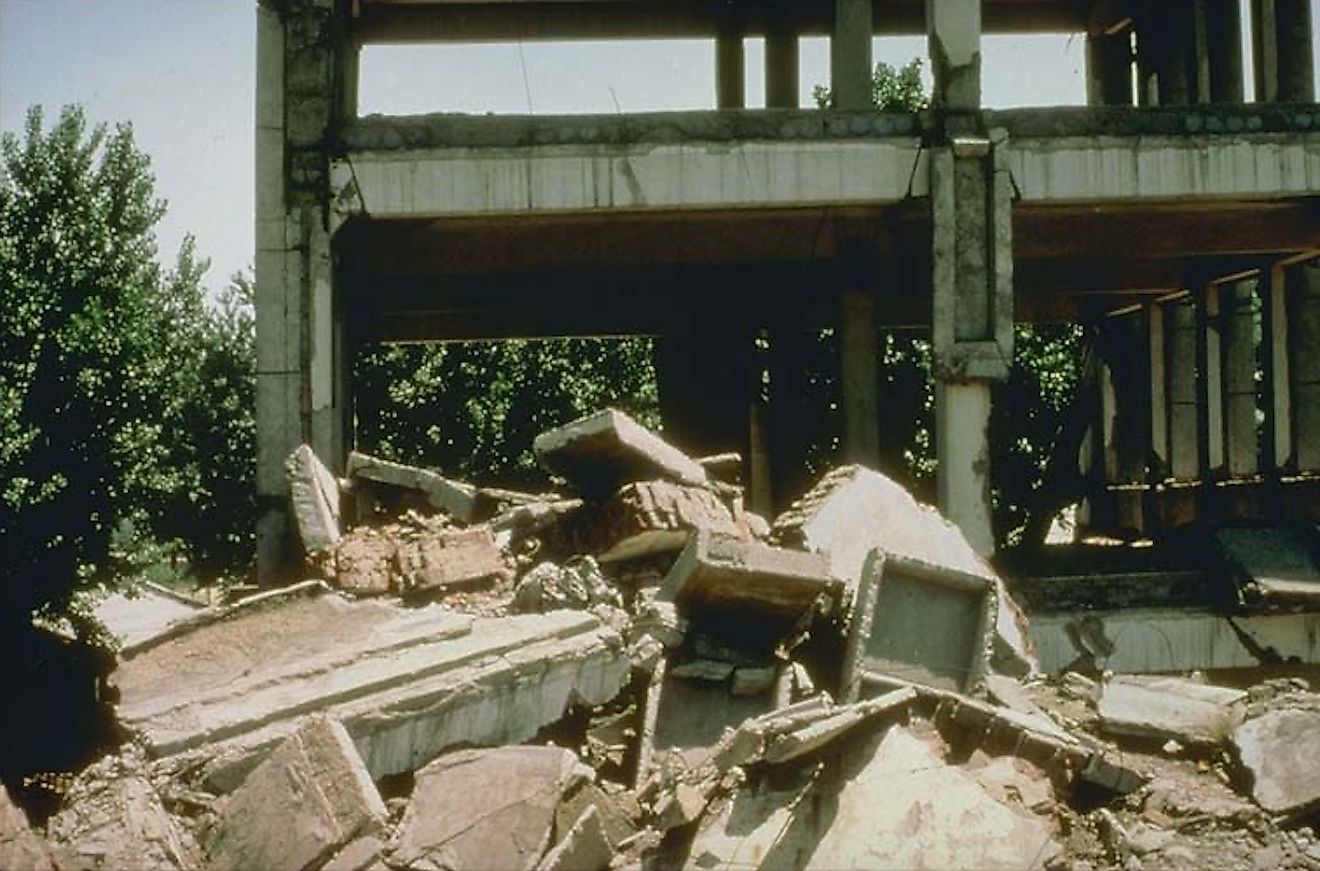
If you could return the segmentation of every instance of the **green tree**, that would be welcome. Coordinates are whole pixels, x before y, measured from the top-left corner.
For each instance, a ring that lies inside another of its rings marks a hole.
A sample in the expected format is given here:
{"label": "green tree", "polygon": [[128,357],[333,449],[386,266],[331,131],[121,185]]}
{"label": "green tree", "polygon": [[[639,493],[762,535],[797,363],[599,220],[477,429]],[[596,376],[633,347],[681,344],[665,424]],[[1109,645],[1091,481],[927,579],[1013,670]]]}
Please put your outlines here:
{"label": "green tree", "polygon": [[192,469],[177,462],[177,430],[185,403],[178,381],[188,370],[189,347],[175,328],[199,305],[201,265],[186,244],[173,271],[159,269],[153,229],[165,208],[154,196],[148,159],[136,148],[130,126],[89,128],[82,110],[67,107],[47,130],[40,107],[30,110],[22,136],[0,136],[0,435],[0,536],[6,555],[0,563],[0,619],[25,623],[32,612],[65,613],[76,594],[110,578],[112,532],[127,520],[149,529],[192,484]]}

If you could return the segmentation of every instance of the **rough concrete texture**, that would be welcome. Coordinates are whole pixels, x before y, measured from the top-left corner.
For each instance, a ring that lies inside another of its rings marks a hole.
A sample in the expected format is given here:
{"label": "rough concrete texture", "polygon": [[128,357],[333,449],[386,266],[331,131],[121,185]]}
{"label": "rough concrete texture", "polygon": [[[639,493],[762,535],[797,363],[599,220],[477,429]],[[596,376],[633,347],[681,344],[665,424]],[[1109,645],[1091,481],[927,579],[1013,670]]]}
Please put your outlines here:
{"label": "rough concrete texture", "polygon": [[513,573],[490,527],[482,525],[463,529],[434,530],[402,544],[398,556],[403,583],[402,591],[406,596],[425,597],[456,587],[467,587],[509,578]]}
{"label": "rough concrete texture", "polygon": [[175,622],[193,617],[204,607],[202,603],[193,600],[151,582],[142,582],[132,597],[123,593],[114,593],[97,603],[94,615],[110,633],[124,646],[137,645],[165,632]]}
{"label": "rough concrete texture", "polygon": [[542,726],[560,719],[571,703],[600,704],[615,696],[627,680],[630,664],[620,636],[589,613],[567,611],[494,619],[474,618],[433,607],[402,609],[379,601],[349,602],[334,594],[270,596],[125,658],[111,679],[121,690],[120,721],[142,735],[157,755],[172,755],[203,748],[217,785],[233,786],[267,751],[293,731],[298,715],[323,710],[344,723],[375,777],[409,770],[447,748],[460,743],[489,744],[524,740]]}
{"label": "rough concrete texture", "polygon": [[302,444],[286,460],[286,472],[294,521],[305,552],[311,554],[333,547],[341,536],[340,496],[338,482],[334,476],[308,445]]}
{"label": "rough concrete texture", "polygon": [[1316,561],[1315,554],[1320,553],[1320,533],[1313,527],[1231,527],[1218,530],[1213,536],[1214,542],[1246,601],[1275,600],[1303,602],[1315,602],[1320,596],[1320,565]]}
{"label": "rough concrete texture", "polygon": [[686,868],[826,869],[867,868],[939,869],[952,868],[1037,868],[1055,851],[1048,821],[1034,819],[1001,805],[969,775],[947,763],[925,741],[903,728],[894,727],[849,750],[839,769],[791,790],[741,789],[692,844]]}
{"label": "rough concrete texture", "polygon": [[868,560],[850,624],[843,684],[846,698],[856,698],[861,675],[875,672],[899,679],[970,694],[982,692],[993,642],[996,600],[993,584],[986,578],[908,558],[889,555],[877,548]]}
{"label": "rough concrete texture", "polygon": [[144,774],[145,766],[140,758],[127,757],[106,757],[84,772],[67,795],[64,809],[47,823],[47,838],[75,858],[77,867],[106,868],[194,869],[200,865],[200,851],[192,835],[167,813],[154,787]]}
{"label": "rough concrete texture", "polygon": [[273,868],[306,869],[318,867],[348,842],[381,828],[387,811],[347,732],[339,722],[320,716],[304,720],[295,732],[282,742],[224,803],[214,833],[207,846],[208,866],[213,871],[236,871],[247,868]]}
{"label": "rough concrete texture", "polygon": [[562,565],[549,562],[540,563],[522,577],[515,588],[512,610],[524,613],[540,613],[563,608],[585,609],[598,605],[622,607],[622,600],[618,591],[602,575],[598,565],[591,556],[570,558]]}
{"label": "rough concrete texture", "polygon": [[1292,814],[1311,807],[1320,801],[1320,755],[1315,752],[1320,743],[1320,710],[1282,708],[1269,711],[1242,724],[1232,733],[1232,744],[1250,787],[1251,796],[1264,810],[1278,814]]}
{"label": "rough concrete texture", "polygon": [[1028,622],[994,571],[973,549],[959,530],[932,507],[918,503],[907,490],[883,474],[856,464],[834,469],[774,521],[771,539],[782,545],[827,554],[831,571],[854,596],[860,585],[868,554],[877,546],[892,555],[909,558],[988,579],[994,584],[997,598],[993,668],[1003,673],[1022,675],[1036,670],[1035,657],[1028,635]]}
{"label": "rough concrete texture", "polygon": [[707,609],[736,610],[741,612],[793,618],[802,615],[821,596],[836,596],[841,584],[830,574],[828,560],[822,555],[782,549],[740,539],[714,535],[703,530],[692,536],[661,585],[661,595],[675,602],[681,611],[691,614]]}
{"label": "rough concrete texture", "polygon": [[615,854],[604,829],[599,812],[593,807],[588,807],[562,837],[558,843],[546,853],[537,867],[537,871],[600,871],[609,867]]}
{"label": "rough concrete texture", "polygon": [[746,523],[739,524],[727,505],[710,489],[659,480],[627,484],[596,509],[581,513],[575,527],[575,541],[582,549],[596,554],[603,563],[680,550],[693,530],[706,529],[713,533],[750,538]]}
{"label": "rough concrete texture", "polygon": [[23,811],[12,803],[4,786],[0,784],[0,868],[16,871],[53,871],[56,867],[49,848],[41,838],[33,832]]}
{"label": "rough concrete texture", "polygon": [[1208,685],[1174,677],[1134,676],[1114,676],[1102,685],[1098,708],[1101,726],[1107,733],[1163,740],[1173,739],[1187,745],[1216,745],[1226,740],[1236,727],[1242,723],[1247,711],[1247,692]]}
{"label": "rough concrete texture", "polygon": [[399,828],[398,845],[388,860],[391,865],[422,869],[512,869],[534,867],[552,842],[556,807],[570,789],[591,777],[590,769],[583,768],[572,753],[558,748],[525,746],[463,751],[443,756],[418,771],[411,801]]}
{"label": "rough concrete texture", "polygon": [[431,506],[464,523],[471,522],[476,519],[478,502],[476,489],[470,485],[450,480],[432,471],[384,460],[353,451],[348,457],[347,474],[350,478],[416,491],[422,494]]}
{"label": "rough concrete texture", "polygon": [[612,409],[607,409],[536,436],[533,448],[540,463],[552,473],[562,476],[586,495],[598,499],[605,499],[626,483],[659,478],[695,485],[705,485],[709,480],[702,466],[622,412]]}
{"label": "rough concrete texture", "polygon": [[335,586],[359,596],[384,595],[396,590],[399,584],[397,557],[398,541],[386,532],[370,527],[357,527],[344,536],[333,553],[333,575],[331,579]]}

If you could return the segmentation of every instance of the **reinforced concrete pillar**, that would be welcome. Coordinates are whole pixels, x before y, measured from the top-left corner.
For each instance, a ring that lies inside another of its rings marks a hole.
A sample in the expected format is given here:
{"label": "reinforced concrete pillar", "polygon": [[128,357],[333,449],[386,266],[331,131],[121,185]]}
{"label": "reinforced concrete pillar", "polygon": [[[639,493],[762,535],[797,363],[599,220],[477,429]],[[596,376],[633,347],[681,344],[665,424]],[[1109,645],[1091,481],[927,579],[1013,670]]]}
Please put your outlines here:
{"label": "reinforced concrete pillar", "polygon": [[354,49],[346,41],[330,0],[291,0],[280,13],[271,3],[257,5],[256,195],[256,238],[255,279],[257,346],[256,394],[258,521],[258,578],[264,583],[279,581],[295,551],[289,522],[284,460],[301,443],[308,443],[333,470],[341,471],[347,448],[349,362],[341,302],[336,291],[332,256],[326,135],[338,114],[353,111]]}
{"label": "reinforced concrete pillar", "polygon": [[1144,6],[1139,16],[1137,36],[1139,76],[1142,93],[1141,104],[1167,106],[1186,105],[1196,100],[1195,46],[1195,18],[1192,0],[1164,0]]}
{"label": "reinforced concrete pillar", "polygon": [[831,88],[835,108],[860,111],[871,107],[872,57],[872,38],[873,28],[871,0],[834,0],[834,22],[830,41],[831,55]]}
{"label": "reinforced concrete pillar", "polygon": [[995,548],[990,499],[989,423],[992,383],[1007,378],[1012,358],[1013,320],[1011,215],[1011,184],[1005,158],[1006,133],[985,130],[979,109],[981,93],[981,5],[963,0],[926,0],[929,52],[935,83],[933,102],[938,126],[931,138],[929,165],[932,230],[932,333],[936,384],[935,423],[938,460],[937,492],[940,508],[963,532],[977,552],[988,554]]}
{"label": "reinforced concrete pillar", "polygon": [[770,5],[771,17],[766,26],[765,45],[765,84],[766,104],[768,108],[800,108],[798,33],[789,15],[789,7],[782,4]]}
{"label": "reinforced concrete pillar", "polygon": [[719,23],[716,39],[716,103],[718,109],[745,109],[745,62],[744,31],[743,22],[727,18]]}
{"label": "reinforced concrete pillar", "polygon": [[1252,0],[1252,29],[1256,100],[1263,102],[1314,102],[1314,61],[1311,31],[1312,0]]}
{"label": "reinforced concrete pillar", "polygon": [[1320,261],[1314,260],[1288,268],[1287,273],[1289,314],[1288,321],[1291,328],[1291,363],[1293,427],[1296,435],[1296,468],[1303,472],[1320,472]]}
{"label": "reinforced concrete pillar", "polygon": [[1254,322],[1255,290],[1253,281],[1240,281],[1225,285],[1220,294],[1224,409],[1223,425],[1226,466],[1229,477],[1236,478],[1254,475],[1259,471],[1258,461],[1259,449],[1257,437],[1256,358]]}
{"label": "reinforced concrete pillar", "polygon": [[1171,305],[1168,310],[1169,331],[1168,338],[1169,453],[1171,476],[1177,480],[1188,481],[1197,479],[1201,471],[1199,467],[1200,451],[1198,435],[1197,384],[1197,324],[1194,304],[1188,299]]}
{"label": "reinforced concrete pillar", "polygon": [[1214,477],[1222,477],[1225,466],[1224,431],[1224,402],[1222,349],[1221,292],[1219,285],[1204,286],[1198,300],[1198,328],[1201,344],[1198,350],[1198,369],[1201,374],[1198,393],[1198,403],[1201,408],[1201,436],[1204,463],[1201,476],[1207,481]]}
{"label": "reinforced concrete pillar", "polygon": [[1262,470],[1269,479],[1276,480],[1279,472],[1293,465],[1293,410],[1289,388],[1291,361],[1288,351],[1290,343],[1290,328],[1288,308],[1286,301],[1286,272],[1283,266],[1277,264],[1262,272],[1260,287],[1262,306],[1262,333],[1260,366],[1263,371],[1264,400],[1261,404],[1266,409],[1265,424],[1265,464]]}
{"label": "reinforced concrete pillar", "polygon": [[873,294],[869,290],[858,288],[846,288],[841,296],[839,343],[843,414],[842,448],[846,461],[876,467],[879,462],[880,446],[878,397],[879,387],[878,335],[875,320],[875,303]]}
{"label": "reinforced concrete pillar", "polygon": [[1203,40],[1198,41],[1204,52],[1203,60],[1207,89],[1202,89],[1202,100],[1214,103],[1242,103],[1244,99],[1241,16],[1239,3],[1220,0],[1197,0],[1199,21],[1203,22]]}
{"label": "reinforced concrete pillar", "polygon": [[1147,462],[1147,473],[1150,479],[1159,480],[1167,476],[1169,451],[1166,338],[1165,310],[1161,304],[1148,304],[1145,311],[1148,343],[1149,397],[1149,458]]}
{"label": "reinforced concrete pillar", "polygon": [[1087,34],[1086,48],[1088,103],[1093,106],[1133,104],[1131,28],[1126,26],[1114,33]]}

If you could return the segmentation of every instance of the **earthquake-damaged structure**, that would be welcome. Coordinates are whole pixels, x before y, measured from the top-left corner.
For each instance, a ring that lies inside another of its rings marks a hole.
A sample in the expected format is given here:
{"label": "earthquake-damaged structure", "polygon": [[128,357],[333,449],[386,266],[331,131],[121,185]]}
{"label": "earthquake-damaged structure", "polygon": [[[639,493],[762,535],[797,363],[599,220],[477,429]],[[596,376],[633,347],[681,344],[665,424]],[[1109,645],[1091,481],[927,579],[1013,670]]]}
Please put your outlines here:
{"label": "earthquake-damaged structure", "polygon": [[562,474],[558,492],[532,494],[484,488],[358,453],[347,477],[335,477],[305,445],[288,456],[286,488],[303,555],[300,582],[204,608],[183,608],[160,592],[103,609],[110,629],[125,638],[106,688],[119,746],[59,786],[60,807],[36,825],[0,791],[0,867],[15,868],[291,869],[350,871],[425,869],[912,868],[1316,867],[1320,849],[1311,827],[1320,808],[1320,699],[1300,678],[1261,680],[1244,689],[1207,684],[1203,678],[1071,672],[1046,679],[1038,671],[1028,620],[1001,578],[951,523],[881,474],[857,465],[831,471],[771,523],[744,508],[741,488],[695,473],[704,466],[614,409],[549,431],[535,441],[540,462]]}

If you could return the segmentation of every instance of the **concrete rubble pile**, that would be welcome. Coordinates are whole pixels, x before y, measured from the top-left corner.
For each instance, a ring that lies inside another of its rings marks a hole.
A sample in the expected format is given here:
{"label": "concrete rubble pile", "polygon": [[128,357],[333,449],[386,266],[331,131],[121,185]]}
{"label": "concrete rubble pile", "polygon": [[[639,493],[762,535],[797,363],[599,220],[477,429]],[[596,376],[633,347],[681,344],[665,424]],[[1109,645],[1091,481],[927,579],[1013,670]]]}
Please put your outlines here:
{"label": "concrete rubble pile", "polygon": [[533,447],[564,492],[533,495],[455,482],[436,473],[353,453],[340,480],[305,446],[288,459],[291,505],[306,556],[302,581],[188,615],[122,648],[112,680],[124,745],[76,777],[59,812],[36,829],[0,792],[0,867],[226,869],[529,869],[586,871],[613,868],[1320,868],[1320,841],[1306,825],[1320,802],[1320,696],[1293,680],[1234,690],[1174,676],[1039,676],[1021,613],[1000,578],[953,526],[882,474],[855,465],[833,470],[772,524],[743,508],[741,490],[714,474],[727,463],[694,460],[618,411],[608,410],[540,435]]}

